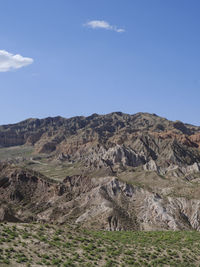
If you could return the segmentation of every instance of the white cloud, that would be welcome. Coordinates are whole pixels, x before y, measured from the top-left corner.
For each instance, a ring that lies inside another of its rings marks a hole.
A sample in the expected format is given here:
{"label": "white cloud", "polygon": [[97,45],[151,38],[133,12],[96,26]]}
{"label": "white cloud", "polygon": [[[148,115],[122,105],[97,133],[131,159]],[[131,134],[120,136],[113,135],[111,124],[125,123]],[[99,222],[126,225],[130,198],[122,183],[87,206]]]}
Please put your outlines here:
{"label": "white cloud", "polygon": [[33,63],[33,59],[32,58],[24,57],[18,54],[15,55],[8,52],[4,50],[0,50],[0,72],[5,72],[9,71],[13,69],[18,69],[22,67],[26,66]]}
{"label": "white cloud", "polygon": [[93,20],[91,21],[90,21],[84,24],[84,26],[94,29],[100,28],[103,29],[115,31],[119,33],[125,32],[125,30],[121,28],[119,28],[115,26],[111,25],[107,22],[103,20]]}

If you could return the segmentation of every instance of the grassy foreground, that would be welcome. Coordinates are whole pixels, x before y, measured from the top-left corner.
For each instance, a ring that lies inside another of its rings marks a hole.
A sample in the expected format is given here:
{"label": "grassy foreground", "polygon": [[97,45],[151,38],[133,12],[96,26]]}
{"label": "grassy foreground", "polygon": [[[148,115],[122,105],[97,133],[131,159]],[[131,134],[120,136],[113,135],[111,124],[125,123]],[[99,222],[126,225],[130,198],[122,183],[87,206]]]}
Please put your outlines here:
{"label": "grassy foreground", "polygon": [[100,231],[98,232],[85,230],[77,227],[69,226],[60,226],[44,224],[22,224],[0,223],[0,266],[94,266],[186,266],[200,266],[200,233],[195,231],[187,232],[182,231],[152,232],[110,232]]}

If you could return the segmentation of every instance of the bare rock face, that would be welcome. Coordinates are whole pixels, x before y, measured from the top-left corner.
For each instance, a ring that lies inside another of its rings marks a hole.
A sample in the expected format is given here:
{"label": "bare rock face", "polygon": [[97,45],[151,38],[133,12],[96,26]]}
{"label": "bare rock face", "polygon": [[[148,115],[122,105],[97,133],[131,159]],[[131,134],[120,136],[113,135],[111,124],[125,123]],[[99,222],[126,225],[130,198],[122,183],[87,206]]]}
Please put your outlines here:
{"label": "bare rock face", "polygon": [[144,170],[150,171],[154,171],[158,172],[158,168],[154,160],[152,160],[148,161],[145,165],[144,163]]}
{"label": "bare rock face", "polygon": [[133,186],[119,180],[115,177],[91,178],[80,176],[67,177],[60,183],[56,183],[45,178],[38,174],[5,165],[1,173],[8,176],[0,179],[0,201],[1,205],[0,212],[0,220],[15,222],[19,221],[23,222],[34,221],[58,223],[72,222],[87,227],[95,229],[103,229],[112,231],[129,230],[161,230],[166,229],[177,230],[190,229],[200,230],[200,200],[177,197],[172,197],[152,192],[137,186]]}
{"label": "bare rock face", "polygon": [[190,140],[196,144],[197,144],[200,149],[200,132],[198,132],[190,136]]}
{"label": "bare rock face", "polygon": [[145,159],[143,155],[138,154],[133,150],[131,148],[127,148],[124,146],[117,145],[107,149],[102,146],[100,147],[96,147],[92,149],[88,152],[86,152],[87,156],[86,157],[86,162],[89,166],[93,166],[96,168],[100,168],[104,166],[124,166],[122,167],[129,166],[136,167],[142,165],[145,161]]}
{"label": "bare rock face", "polygon": [[0,209],[0,221],[13,222],[21,222],[19,218],[17,218],[13,215],[13,211],[11,210],[9,210],[9,208],[1,206]]}

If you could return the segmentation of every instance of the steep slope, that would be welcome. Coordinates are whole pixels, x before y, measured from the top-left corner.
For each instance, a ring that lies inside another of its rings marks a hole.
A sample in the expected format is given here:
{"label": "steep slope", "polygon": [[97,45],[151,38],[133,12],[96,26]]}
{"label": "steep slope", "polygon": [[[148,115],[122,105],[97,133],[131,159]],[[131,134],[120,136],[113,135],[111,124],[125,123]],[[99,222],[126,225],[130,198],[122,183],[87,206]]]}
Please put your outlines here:
{"label": "steep slope", "polygon": [[115,112],[107,115],[100,115],[94,114],[88,117],[77,117],[66,119],[60,117],[41,119],[30,119],[14,125],[5,125],[0,127],[0,146],[4,147],[28,144],[34,146],[35,152],[52,155],[52,159],[57,159],[70,163],[81,162],[84,167],[93,169],[110,168],[115,171],[128,167],[134,167],[143,166],[144,170],[156,171],[163,175],[170,173],[173,169],[173,175],[184,176],[200,170],[200,154],[199,145],[200,127],[185,124],[179,121],[173,122],[153,114],[143,113],[138,113],[134,115],[130,115],[119,112]]}
{"label": "steep slope", "polygon": [[115,177],[90,178],[81,176],[66,177],[61,183],[57,183],[42,176],[38,173],[12,166],[6,165],[1,166],[0,189],[0,221],[4,220],[14,222],[28,222],[33,221],[57,223],[72,223],[80,224],[85,227],[96,229],[117,230],[151,230],[170,229],[174,230],[191,229],[200,229],[199,212],[200,204],[200,200],[177,197],[167,195],[165,191],[158,193],[136,186],[131,185],[120,181]]}

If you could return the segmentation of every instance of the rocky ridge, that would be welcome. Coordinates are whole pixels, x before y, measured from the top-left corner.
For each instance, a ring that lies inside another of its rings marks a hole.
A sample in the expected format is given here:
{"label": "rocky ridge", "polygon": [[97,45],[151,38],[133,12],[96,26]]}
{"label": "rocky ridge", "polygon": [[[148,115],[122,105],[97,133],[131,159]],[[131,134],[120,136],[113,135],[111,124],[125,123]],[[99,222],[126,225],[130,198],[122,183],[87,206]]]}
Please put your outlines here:
{"label": "rocky ridge", "polygon": [[63,161],[74,162],[82,161],[85,166],[89,166],[95,168],[101,168],[105,166],[115,169],[120,169],[127,166],[135,167],[142,166],[145,170],[156,171],[163,175],[173,172],[177,176],[190,174],[194,169],[194,172],[199,171],[200,165],[200,151],[199,147],[200,141],[200,127],[194,126],[177,121],[175,122],[169,121],[154,114],[140,113],[133,115],[124,114],[120,112],[117,112],[105,115],[100,115],[94,114],[88,117],[76,117],[68,119],[60,117],[41,119],[29,119],[17,124],[0,126],[0,147],[6,147],[26,144],[34,146],[35,152],[52,154],[53,157]]}

